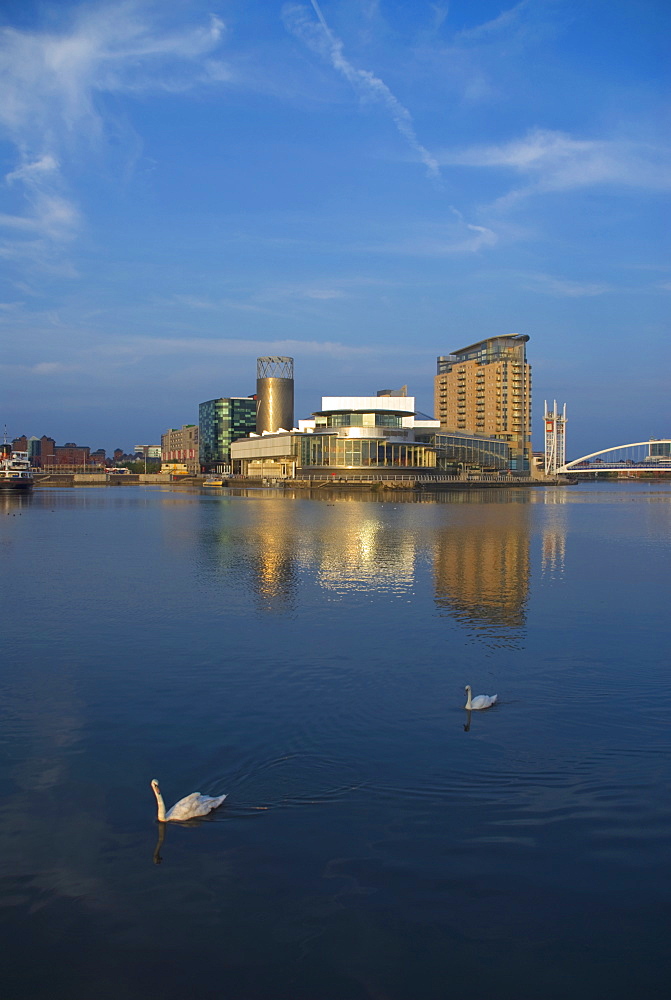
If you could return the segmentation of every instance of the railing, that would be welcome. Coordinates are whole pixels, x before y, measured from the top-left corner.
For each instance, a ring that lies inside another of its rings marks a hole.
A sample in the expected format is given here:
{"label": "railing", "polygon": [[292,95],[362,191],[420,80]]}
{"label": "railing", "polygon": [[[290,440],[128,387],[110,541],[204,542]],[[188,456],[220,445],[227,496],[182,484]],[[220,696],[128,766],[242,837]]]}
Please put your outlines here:
{"label": "railing", "polygon": [[605,462],[586,464],[582,466],[565,466],[564,471],[568,474],[580,474],[606,472],[665,472],[667,473],[671,471],[671,462],[660,461],[658,462],[638,463],[620,462],[622,463],[610,462],[612,463]]}
{"label": "railing", "polygon": [[247,481],[254,478],[258,481],[270,482],[290,485],[295,481],[311,481],[318,482],[322,485],[339,482],[402,482],[425,483],[460,482],[494,482],[509,483],[521,479],[525,482],[529,477],[517,477],[513,474],[426,475],[389,474],[385,475],[356,473],[348,474],[329,474],[299,473],[294,477],[269,476],[249,477],[238,477]]}

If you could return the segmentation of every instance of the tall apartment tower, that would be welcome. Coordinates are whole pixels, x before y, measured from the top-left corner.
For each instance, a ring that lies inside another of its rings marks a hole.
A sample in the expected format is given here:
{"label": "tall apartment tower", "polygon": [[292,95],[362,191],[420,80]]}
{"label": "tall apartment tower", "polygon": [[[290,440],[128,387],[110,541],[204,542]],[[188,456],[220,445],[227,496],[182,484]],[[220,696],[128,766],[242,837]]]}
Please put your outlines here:
{"label": "tall apartment tower", "polygon": [[531,369],[526,360],[527,335],[508,334],[489,338],[437,359],[437,373],[434,383],[434,401],[436,417],[440,420],[441,428],[490,436],[509,442],[512,454],[511,465],[518,472],[529,473],[531,450]]}
{"label": "tall apartment tower", "polygon": [[257,433],[275,432],[281,429],[290,430],[294,427],[294,363],[291,357],[270,356],[257,358]]}

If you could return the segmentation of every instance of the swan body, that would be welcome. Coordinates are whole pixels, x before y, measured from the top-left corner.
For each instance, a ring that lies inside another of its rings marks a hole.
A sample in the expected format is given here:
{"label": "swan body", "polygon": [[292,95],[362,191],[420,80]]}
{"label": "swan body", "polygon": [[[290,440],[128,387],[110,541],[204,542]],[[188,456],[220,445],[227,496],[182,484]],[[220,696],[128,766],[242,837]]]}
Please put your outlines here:
{"label": "swan body", "polygon": [[489,708],[497,702],[498,695],[496,694],[491,696],[487,695],[479,695],[473,698],[470,685],[466,685],[465,690],[467,694],[467,701],[464,707],[468,710],[480,710]]}
{"label": "swan body", "polygon": [[173,821],[182,822],[204,816],[220,806],[226,798],[226,794],[216,797],[205,796],[198,792],[191,793],[180,800],[166,813],[164,802],[157,780],[153,779],[150,784],[157,800],[158,812],[158,821],[162,823]]}

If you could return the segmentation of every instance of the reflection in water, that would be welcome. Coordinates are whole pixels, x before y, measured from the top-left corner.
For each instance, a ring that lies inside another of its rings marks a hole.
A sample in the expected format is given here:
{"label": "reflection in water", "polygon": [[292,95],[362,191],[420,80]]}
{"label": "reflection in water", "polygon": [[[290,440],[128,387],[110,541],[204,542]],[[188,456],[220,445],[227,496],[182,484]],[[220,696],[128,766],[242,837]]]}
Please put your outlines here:
{"label": "reflection in water", "polygon": [[[378,504],[356,496],[316,504],[286,497],[261,499],[237,498],[233,502],[244,518],[233,531],[230,500],[201,507],[204,518],[201,540],[204,564],[226,577],[232,569],[245,576],[261,610],[282,614],[295,610],[302,578],[315,580],[322,589],[344,595],[349,593],[408,594],[415,593],[419,552],[426,551],[434,566],[434,602],[440,613],[447,612],[478,637],[495,645],[515,643],[524,629],[530,570],[530,495],[519,493],[495,502],[490,494],[468,495],[468,504],[460,493],[451,504],[444,497],[430,509],[442,511],[435,531],[426,532],[425,521],[410,512],[410,504]],[[430,506],[420,498],[423,510]]]}
{"label": "reflection in water", "polygon": [[434,560],[435,602],[438,608],[446,611],[480,638],[496,645],[513,645],[522,636],[525,625],[525,608],[528,595],[530,571],[530,506],[526,503],[515,502],[500,504],[479,504],[460,509],[460,516],[453,518],[437,535]]}
{"label": "reflection in water", "polygon": [[158,836],[153,855],[153,863],[157,865],[162,864],[163,858],[160,852],[164,842],[165,836],[166,824],[162,823],[158,823]]}
{"label": "reflection in water", "polygon": [[[231,574],[243,579],[255,597],[255,604],[259,610],[281,614],[294,611],[297,586],[297,553],[300,541],[300,527],[296,522],[295,510],[291,503],[271,500],[246,503],[233,501],[234,509],[229,498],[207,497],[208,503],[199,505],[200,529],[200,556],[203,566],[221,578],[222,584],[228,588]],[[228,599],[224,591],[222,601]]]}
{"label": "reflection in water", "polygon": [[318,580],[322,587],[340,592],[400,591],[410,589],[414,583],[415,565],[415,539],[411,533],[383,521],[378,508],[365,503],[349,504],[345,512],[341,504],[333,510],[328,531],[323,540],[319,555]]}
{"label": "reflection in water", "polygon": [[[3,569],[4,661],[0,676],[0,916],[6,953],[2,995],[17,1000],[88,1000],[92,981],[100,996],[171,1000],[193,994],[193,968],[224,968],[229,995],[249,1000],[375,998],[443,1000],[446,982],[479,996],[514,997],[532,968],[539,994],[555,999],[572,987],[575,1000],[667,995],[669,966],[659,955],[669,890],[659,876],[670,846],[668,709],[671,704],[664,652],[671,491],[605,485],[567,493],[566,518],[539,490],[529,502],[502,497],[391,503],[200,497],[135,487],[38,493],[20,516],[0,518]],[[154,828],[145,780],[161,764],[185,787],[226,785],[236,806],[223,823],[204,821],[198,829]],[[539,569],[544,529],[559,554],[561,535],[575,539],[559,588],[529,578],[529,536]],[[478,676],[478,690],[502,690],[507,710],[471,719],[456,696],[467,678]],[[510,645],[524,635],[524,650],[487,649],[487,677],[475,670],[494,635]],[[480,961],[485,939],[494,960]],[[218,979],[201,992],[217,997]],[[480,641],[464,651],[464,634]]]}
{"label": "reflection in water", "polygon": [[255,542],[252,563],[253,584],[258,600],[259,606],[265,610],[280,613],[289,610],[293,607],[297,582],[294,531],[296,527],[293,506],[288,503],[273,504],[273,517],[261,516],[254,533]]}
{"label": "reflection in water", "polygon": [[33,499],[33,493],[30,491],[26,492],[6,490],[0,490],[0,514],[5,515],[14,515],[19,514],[25,509],[29,507]]}
{"label": "reflection in water", "polygon": [[566,556],[567,510],[565,506],[555,504],[548,508],[542,529],[541,572],[543,576],[556,577],[563,577]]}

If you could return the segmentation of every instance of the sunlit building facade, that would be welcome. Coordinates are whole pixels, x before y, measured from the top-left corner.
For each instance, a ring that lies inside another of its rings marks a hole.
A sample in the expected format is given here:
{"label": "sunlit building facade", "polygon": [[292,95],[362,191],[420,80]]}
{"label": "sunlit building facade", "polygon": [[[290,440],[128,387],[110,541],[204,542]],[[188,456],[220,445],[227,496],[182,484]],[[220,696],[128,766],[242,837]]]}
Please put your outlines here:
{"label": "sunlit building facade", "polygon": [[224,397],[210,400],[199,404],[199,458],[201,467],[204,471],[226,473],[231,472],[231,445],[233,441],[256,432],[256,399],[254,395],[247,397]]}
{"label": "sunlit building facade", "polygon": [[298,428],[273,434],[254,435],[231,445],[233,471],[250,478],[291,478],[310,476],[317,478],[350,473],[373,473],[390,476],[404,474],[416,476],[459,472],[471,466],[495,470],[509,467],[510,449],[507,443],[476,435],[442,434],[437,420],[415,410],[415,398],[403,393],[386,393],[370,397],[322,397],[322,410],[315,412],[310,420],[300,420]]}
{"label": "sunlit building facade", "polygon": [[509,443],[511,451],[511,468],[518,473],[528,474],[531,460],[531,369],[526,359],[526,344],[530,338],[525,335],[509,334],[494,337],[472,344],[451,354],[437,358],[437,373],[434,383],[435,412],[443,430],[488,436]]}
{"label": "sunlit building facade", "polygon": [[199,448],[199,425],[188,424],[178,429],[172,428],[161,436],[161,457],[163,465],[182,465],[186,471],[193,474],[200,471]]}

